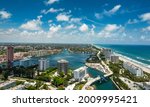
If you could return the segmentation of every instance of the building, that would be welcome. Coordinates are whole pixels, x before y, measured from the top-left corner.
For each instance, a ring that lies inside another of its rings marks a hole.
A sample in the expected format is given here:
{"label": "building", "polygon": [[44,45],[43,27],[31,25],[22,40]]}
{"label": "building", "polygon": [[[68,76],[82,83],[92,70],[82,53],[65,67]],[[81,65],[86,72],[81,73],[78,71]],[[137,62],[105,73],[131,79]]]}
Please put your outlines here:
{"label": "building", "polygon": [[82,67],[81,67],[75,70],[74,70],[73,74],[74,72],[74,79],[80,81],[83,79],[87,72],[87,68],[89,67],[84,66]]}
{"label": "building", "polygon": [[102,51],[102,52],[104,55],[106,60],[111,60],[112,50],[107,48],[103,48]]}
{"label": "building", "polygon": [[62,59],[58,61],[57,60],[58,66],[58,71],[59,73],[62,72],[65,74],[67,74],[68,68],[68,61],[63,59]]}
{"label": "building", "polygon": [[27,67],[32,66],[31,58],[25,58],[21,60],[20,61],[20,66]]}
{"label": "building", "polygon": [[124,62],[123,65],[124,68],[128,70],[133,74],[137,76],[143,76],[143,70],[140,68],[134,65],[129,62]]}
{"label": "building", "polygon": [[116,63],[120,62],[119,61],[119,56],[111,55],[111,62]]}
{"label": "building", "polygon": [[7,67],[9,68],[13,67],[13,63],[14,53],[14,48],[12,46],[8,46],[7,49]]}
{"label": "building", "polygon": [[47,59],[43,58],[42,57],[39,61],[39,70],[44,71],[42,70],[46,70],[49,66],[49,61]]}

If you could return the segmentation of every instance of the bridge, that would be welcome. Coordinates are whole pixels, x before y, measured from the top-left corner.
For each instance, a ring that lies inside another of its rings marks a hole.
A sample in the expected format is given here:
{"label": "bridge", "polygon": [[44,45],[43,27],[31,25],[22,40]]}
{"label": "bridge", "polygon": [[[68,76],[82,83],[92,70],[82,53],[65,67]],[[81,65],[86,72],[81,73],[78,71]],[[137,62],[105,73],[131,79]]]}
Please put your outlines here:
{"label": "bridge", "polygon": [[83,86],[82,90],[86,90],[86,88],[95,82],[102,79],[105,79],[103,78],[99,76],[95,78],[93,78],[89,81]]}
{"label": "bridge", "polygon": [[82,90],[86,90],[86,87],[90,86],[91,84],[101,79],[101,77],[99,76],[95,78],[94,78],[89,81],[83,86]]}

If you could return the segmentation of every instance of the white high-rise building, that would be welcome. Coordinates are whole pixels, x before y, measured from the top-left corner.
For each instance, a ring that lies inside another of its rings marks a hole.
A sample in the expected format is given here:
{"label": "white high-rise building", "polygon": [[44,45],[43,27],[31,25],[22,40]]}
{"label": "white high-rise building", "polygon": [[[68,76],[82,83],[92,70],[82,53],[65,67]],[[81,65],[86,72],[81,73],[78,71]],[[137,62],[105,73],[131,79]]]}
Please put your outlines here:
{"label": "white high-rise building", "polygon": [[74,70],[73,74],[74,72],[74,79],[80,81],[81,81],[84,76],[85,76],[87,72],[87,68],[89,67],[84,66],[82,67],[81,67],[75,70]]}
{"label": "white high-rise building", "polygon": [[102,52],[104,55],[106,60],[111,60],[112,50],[107,48],[103,48]]}
{"label": "white high-rise building", "polygon": [[132,73],[136,75],[137,76],[143,76],[143,70],[140,68],[134,65],[129,62],[124,62],[123,65],[124,68],[128,70]]}
{"label": "white high-rise building", "polygon": [[49,66],[49,61],[47,59],[41,58],[39,61],[39,70],[44,71],[42,70],[46,70]]}

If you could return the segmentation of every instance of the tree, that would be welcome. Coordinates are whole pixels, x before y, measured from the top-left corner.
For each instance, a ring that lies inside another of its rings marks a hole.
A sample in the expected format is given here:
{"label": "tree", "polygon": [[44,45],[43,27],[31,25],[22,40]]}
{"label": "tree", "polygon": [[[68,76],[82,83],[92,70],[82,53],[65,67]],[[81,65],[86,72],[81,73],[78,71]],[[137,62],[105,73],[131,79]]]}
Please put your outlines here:
{"label": "tree", "polygon": [[53,80],[52,84],[58,87],[58,86],[63,85],[64,81],[64,79],[60,77],[54,77]]}
{"label": "tree", "polygon": [[3,74],[4,80],[7,80],[9,75],[9,71],[7,70],[2,72],[4,73]]}
{"label": "tree", "polygon": [[0,67],[0,75],[2,72],[2,67]]}

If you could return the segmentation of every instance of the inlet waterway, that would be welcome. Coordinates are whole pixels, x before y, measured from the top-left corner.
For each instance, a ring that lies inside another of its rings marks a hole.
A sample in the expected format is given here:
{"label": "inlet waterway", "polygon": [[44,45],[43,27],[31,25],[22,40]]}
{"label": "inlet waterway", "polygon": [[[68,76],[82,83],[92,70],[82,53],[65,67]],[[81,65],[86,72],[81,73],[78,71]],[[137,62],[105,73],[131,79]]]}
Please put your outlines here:
{"label": "inlet waterway", "polygon": [[[79,53],[71,53],[66,50],[61,51],[63,52],[57,54],[46,56],[44,57],[47,58],[49,61],[49,65],[52,67],[56,67],[57,65],[57,61],[61,59],[65,59],[65,60],[69,61],[69,68],[73,69],[73,70],[85,65],[85,61],[89,56],[89,54]],[[108,78],[107,81],[101,83],[98,81],[93,84],[95,86],[96,90],[114,90],[118,89],[116,87],[111,80],[111,79]],[[87,71],[90,76],[94,78],[100,75],[101,76],[105,75],[100,71],[90,68],[88,68],[88,71]],[[32,60],[32,63],[38,63],[38,58],[33,58],[36,60]],[[15,60],[14,65],[18,65],[19,63],[19,61],[16,61]]]}

